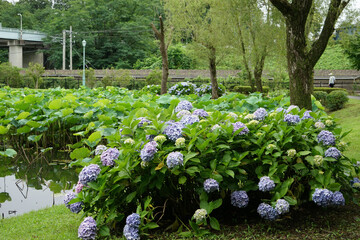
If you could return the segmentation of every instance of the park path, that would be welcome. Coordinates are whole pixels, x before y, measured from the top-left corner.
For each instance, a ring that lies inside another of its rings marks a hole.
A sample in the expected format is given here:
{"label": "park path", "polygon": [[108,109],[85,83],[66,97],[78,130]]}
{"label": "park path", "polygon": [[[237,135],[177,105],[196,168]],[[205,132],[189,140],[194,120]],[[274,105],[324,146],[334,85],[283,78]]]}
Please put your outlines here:
{"label": "park path", "polygon": [[348,96],[349,98],[354,99],[360,100],[360,96]]}

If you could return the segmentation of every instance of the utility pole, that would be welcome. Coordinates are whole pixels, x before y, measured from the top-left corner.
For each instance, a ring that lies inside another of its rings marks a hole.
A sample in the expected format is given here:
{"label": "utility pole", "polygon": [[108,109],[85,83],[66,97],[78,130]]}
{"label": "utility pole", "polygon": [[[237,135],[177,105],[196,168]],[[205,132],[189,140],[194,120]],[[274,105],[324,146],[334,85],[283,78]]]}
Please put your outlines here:
{"label": "utility pole", "polygon": [[70,26],[70,37],[69,35],[70,39],[70,70],[73,70],[73,66],[72,55],[72,26]]}
{"label": "utility pole", "polygon": [[63,70],[67,69],[66,68],[66,32],[67,31],[63,30],[63,42],[62,40],[63,44]]}

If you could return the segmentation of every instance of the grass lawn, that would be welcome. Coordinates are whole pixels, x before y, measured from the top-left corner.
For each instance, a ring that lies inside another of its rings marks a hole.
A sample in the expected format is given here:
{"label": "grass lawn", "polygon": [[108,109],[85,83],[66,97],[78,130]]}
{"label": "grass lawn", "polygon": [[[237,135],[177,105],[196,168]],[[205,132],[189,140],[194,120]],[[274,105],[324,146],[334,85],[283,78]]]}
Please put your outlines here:
{"label": "grass lawn", "polygon": [[[222,226],[221,232],[215,232],[210,236],[192,239],[210,240],[221,239],[237,240],[244,239],[360,239],[360,230],[358,227],[360,223],[360,207],[354,204],[350,203],[344,207],[324,209],[316,206],[312,203],[297,209],[292,209],[290,214],[275,222],[267,222],[260,219],[255,212],[251,214],[251,218],[240,215],[237,224],[230,226]],[[81,222],[81,214],[77,215],[72,213],[62,205],[28,213],[21,216],[0,220],[0,239],[5,240],[25,240],[29,239],[48,240],[52,240],[77,239],[77,231],[78,227]],[[330,113],[345,130],[353,130],[344,140],[352,143],[345,154],[349,157],[360,161],[360,138],[358,133],[360,130],[360,100],[351,99],[344,109]],[[176,233],[168,234],[160,230],[151,235],[151,239],[181,239]]]}

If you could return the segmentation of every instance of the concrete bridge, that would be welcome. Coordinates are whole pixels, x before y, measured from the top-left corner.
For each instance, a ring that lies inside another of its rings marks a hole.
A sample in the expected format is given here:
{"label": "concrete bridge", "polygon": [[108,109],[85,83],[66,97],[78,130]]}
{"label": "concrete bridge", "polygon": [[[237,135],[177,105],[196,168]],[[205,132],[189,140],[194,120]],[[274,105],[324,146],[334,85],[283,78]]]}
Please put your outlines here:
{"label": "concrete bridge", "polygon": [[11,28],[3,28],[0,22],[0,47],[9,47],[9,61],[12,65],[21,68],[27,68],[30,62],[43,64],[43,53],[39,50],[43,48],[43,39],[47,37],[45,34],[37,31],[29,30],[23,30]]}

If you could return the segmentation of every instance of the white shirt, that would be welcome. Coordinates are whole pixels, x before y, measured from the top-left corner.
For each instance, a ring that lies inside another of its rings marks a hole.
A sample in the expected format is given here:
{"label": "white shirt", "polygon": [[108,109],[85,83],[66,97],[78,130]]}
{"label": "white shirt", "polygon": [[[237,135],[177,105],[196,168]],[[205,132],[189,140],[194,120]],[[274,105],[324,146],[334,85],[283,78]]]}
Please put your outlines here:
{"label": "white shirt", "polygon": [[335,76],[330,76],[329,80],[329,84],[334,84],[336,79]]}

